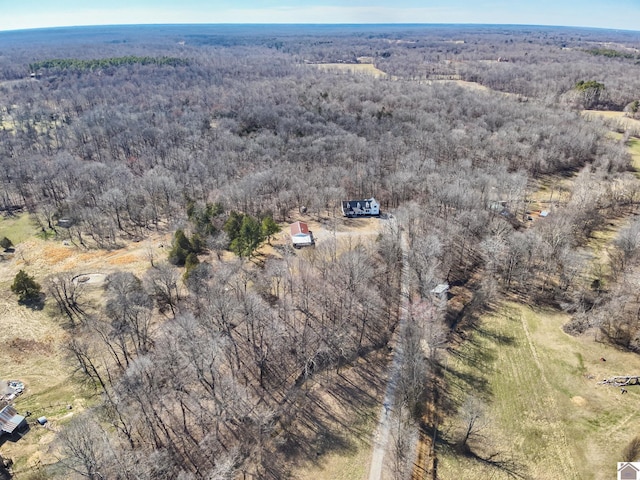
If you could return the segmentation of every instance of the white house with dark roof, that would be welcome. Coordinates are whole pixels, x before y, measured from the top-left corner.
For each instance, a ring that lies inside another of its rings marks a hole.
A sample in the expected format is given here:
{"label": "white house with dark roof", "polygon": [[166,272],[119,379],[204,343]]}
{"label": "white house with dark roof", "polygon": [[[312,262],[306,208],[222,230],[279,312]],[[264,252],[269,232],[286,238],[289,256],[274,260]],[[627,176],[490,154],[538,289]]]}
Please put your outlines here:
{"label": "white house with dark roof", "polygon": [[378,216],[380,213],[380,205],[373,197],[369,199],[359,200],[342,201],[342,214],[347,217],[370,216]]}

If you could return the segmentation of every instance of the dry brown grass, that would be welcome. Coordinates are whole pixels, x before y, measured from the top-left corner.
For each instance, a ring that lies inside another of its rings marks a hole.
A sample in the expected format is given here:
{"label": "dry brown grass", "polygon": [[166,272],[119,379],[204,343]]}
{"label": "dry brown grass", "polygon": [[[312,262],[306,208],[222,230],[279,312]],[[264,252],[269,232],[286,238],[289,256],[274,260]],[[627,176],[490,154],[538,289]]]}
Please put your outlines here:
{"label": "dry brown grass", "polygon": [[43,247],[43,254],[45,259],[50,266],[55,265],[75,255],[71,248],[64,246],[45,244]]}
{"label": "dry brown grass", "polygon": [[108,259],[108,264],[118,266],[125,265],[134,264],[140,261],[139,256],[132,254],[121,254],[123,255],[116,256]]}

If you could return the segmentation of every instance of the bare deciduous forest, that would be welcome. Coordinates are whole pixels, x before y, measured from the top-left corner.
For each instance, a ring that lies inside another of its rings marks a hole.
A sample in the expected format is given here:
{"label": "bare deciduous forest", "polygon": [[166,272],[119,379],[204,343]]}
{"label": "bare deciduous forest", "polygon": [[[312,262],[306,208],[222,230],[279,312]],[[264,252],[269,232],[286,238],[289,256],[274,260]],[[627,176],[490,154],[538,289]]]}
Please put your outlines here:
{"label": "bare deciduous forest", "polygon": [[[88,294],[75,271],[30,272],[41,284],[47,311],[69,334],[64,354],[90,393],[88,407],[61,425],[51,446],[58,461],[16,478],[211,479],[297,478],[297,468],[339,448],[346,432],[365,428],[355,421],[337,428],[331,409],[338,405],[375,412],[382,399],[391,351],[401,342],[404,357],[395,391],[401,419],[389,447],[388,478],[438,478],[436,460],[442,444],[463,456],[474,455],[487,407],[470,391],[466,401],[451,401],[445,380],[445,355],[469,337],[483,315],[509,300],[568,314],[565,331],[577,336],[594,333],[599,340],[636,353],[640,347],[636,278],[640,261],[640,224],[636,218],[640,189],[628,145],[640,131],[581,113],[585,110],[623,111],[629,119],[640,119],[640,34],[632,32],[550,27],[445,26],[252,26],[147,26],[72,28],[0,33],[0,209],[6,218],[29,214],[43,238],[83,251],[115,251],[159,233],[172,235],[169,253],[159,257],[150,250],[146,272],[110,271],[98,296]],[[339,241],[334,229],[350,221],[341,219],[340,201],[374,196],[381,205],[380,231],[369,240]],[[303,205],[306,217],[335,232],[313,248],[297,251],[282,242],[263,252],[279,229],[298,219]],[[439,429],[447,416],[456,414],[465,423],[459,435]],[[530,478],[517,464],[495,459],[496,468],[520,478]],[[339,65],[373,64],[383,76],[340,70]],[[401,307],[404,262],[409,286],[409,312]],[[450,284],[447,299],[432,294],[435,285]],[[608,230],[611,241],[600,251],[592,245]],[[409,323],[391,343],[404,314]]]}

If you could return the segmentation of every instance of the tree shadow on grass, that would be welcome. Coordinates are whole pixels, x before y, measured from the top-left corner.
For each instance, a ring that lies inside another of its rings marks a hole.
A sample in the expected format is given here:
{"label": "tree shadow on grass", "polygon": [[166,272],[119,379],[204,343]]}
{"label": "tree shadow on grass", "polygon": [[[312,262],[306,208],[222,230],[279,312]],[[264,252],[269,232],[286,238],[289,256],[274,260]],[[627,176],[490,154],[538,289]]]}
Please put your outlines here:
{"label": "tree shadow on grass", "polygon": [[486,338],[495,343],[501,346],[511,346],[515,345],[515,337],[498,332],[492,331],[484,327],[480,326],[475,329],[475,332],[482,337]]}
{"label": "tree shadow on grass", "polygon": [[355,366],[342,368],[339,373],[328,371],[319,374],[299,390],[292,409],[300,413],[288,425],[284,426],[283,439],[280,449],[290,460],[301,465],[310,463],[317,466],[327,461],[324,457],[333,453],[345,456],[355,455],[362,446],[370,444],[371,434],[375,424],[379,405],[378,399],[384,390],[385,383],[383,378],[375,374],[380,368],[381,357],[379,353],[373,352],[365,358],[358,361]]}
{"label": "tree shadow on grass", "polygon": [[[530,477],[527,473],[525,465],[518,461],[509,454],[497,452],[482,454],[477,451],[469,444],[461,445],[449,437],[449,432],[438,430],[436,449],[449,454],[466,458],[472,461],[479,463],[516,479],[529,479]],[[485,444],[484,449],[490,448]]]}
{"label": "tree shadow on grass", "polygon": [[45,299],[46,297],[44,293],[41,293],[36,296],[17,301],[19,304],[28,308],[35,311],[39,311],[43,310],[45,303]]}
{"label": "tree shadow on grass", "polygon": [[284,441],[279,448],[288,458],[302,464],[308,462],[320,466],[322,457],[331,453],[339,453],[346,454],[353,453],[358,449],[351,433],[353,427],[332,413],[324,402],[311,393],[298,400],[298,403],[302,403],[300,413],[293,423],[287,426],[283,435]]}
{"label": "tree shadow on grass", "polygon": [[489,380],[494,373],[494,368],[499,349],[515,345],[516,341],[515,337],[493,329],[479,323],[473,322],[456,332],[456,341],[452,341],[447,349],[448,359],[441,359],[433,364],[441,381],[436,382],[437,395],[439,408],[444,415],[455,415],[466,397],[470,395],[489,403],[493,395],[492,387]]}
{"label": "tree shadow on grass", "polygon": [[491,390],[487,379],[480,375],[455,369],[450,366],[447,369],[448,374],[452,377],[448,383],[446,395],[448,397],[452,396],[456,397],[460,395],[453,394],[453,389],[458,389],[462,392],[467,394],[471,392],[478,397],[485,398],[491,395]]}

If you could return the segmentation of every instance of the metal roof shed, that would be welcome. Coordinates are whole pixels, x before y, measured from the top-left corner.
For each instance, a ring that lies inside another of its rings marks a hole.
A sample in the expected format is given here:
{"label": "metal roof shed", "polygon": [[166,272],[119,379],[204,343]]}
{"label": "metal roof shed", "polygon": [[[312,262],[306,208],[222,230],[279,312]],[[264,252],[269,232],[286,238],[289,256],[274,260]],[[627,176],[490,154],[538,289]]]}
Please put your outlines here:
{"label": "metal roof shed", "polygon": [[438,295],[441,295],[449,291],[449,284],[439,284],[431,290],[430,293]]}
{"label": "metal roof shed", "polygon": [[6,405],[0,412],[0,434],[4,433],[13,434],[16,429],[20,430],[26,426],[26,420],[24,416],[19,415],[14,407],[10,405]]}

